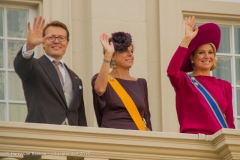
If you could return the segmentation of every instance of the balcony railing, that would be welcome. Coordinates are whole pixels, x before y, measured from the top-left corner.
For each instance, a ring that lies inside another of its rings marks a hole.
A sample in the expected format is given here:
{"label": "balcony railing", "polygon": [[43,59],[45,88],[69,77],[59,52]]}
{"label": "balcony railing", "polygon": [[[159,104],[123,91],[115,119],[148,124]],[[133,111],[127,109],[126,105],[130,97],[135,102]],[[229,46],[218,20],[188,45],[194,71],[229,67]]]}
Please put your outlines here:
{"label": "balcony railing", "polygon": [[65,126],[61,125],[38,124],[14,122],[8,122],[0,121],[0,160],[83,160],[177,160],[235,160],[240,159],[240,130],[227,129],[223,129],[213,135],[209,136],[202,134],[187,134],[160,132],[149,132],[129,130],[111,129],[88,127]]}

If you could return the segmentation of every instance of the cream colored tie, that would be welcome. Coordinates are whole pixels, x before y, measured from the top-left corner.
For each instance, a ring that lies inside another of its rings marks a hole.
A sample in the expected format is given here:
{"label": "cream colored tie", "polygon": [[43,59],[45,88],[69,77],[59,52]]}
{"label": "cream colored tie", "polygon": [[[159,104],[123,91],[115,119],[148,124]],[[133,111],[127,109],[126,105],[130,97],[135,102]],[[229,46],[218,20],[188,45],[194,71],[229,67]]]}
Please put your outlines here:
{"label": "cream colored tie", "polygon": [[59,77],[59,78],[61,82],[63,86],[64,84],[64,82],[63,77],[60,71],[59,66],[61,64],[62,64],[60,61],[54,60],[52,61],[55,67]]}

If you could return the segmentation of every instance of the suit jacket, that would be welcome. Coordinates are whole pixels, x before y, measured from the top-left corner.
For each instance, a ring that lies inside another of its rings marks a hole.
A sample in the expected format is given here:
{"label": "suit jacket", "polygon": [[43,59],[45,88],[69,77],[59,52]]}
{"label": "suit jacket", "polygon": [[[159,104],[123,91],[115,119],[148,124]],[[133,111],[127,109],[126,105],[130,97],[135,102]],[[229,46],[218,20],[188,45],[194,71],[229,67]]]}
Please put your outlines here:
{"label": "suit jacket", "polygon": [[80,78],[71,70],[65,65],[66,68],[71,78],[74,92],[73,99],[68,109],[62,86],[56,70],[51,61],[44,55],[38,59],[33,58],[33,56],[29,59],[25,59],[22,55],[22,48],[17,54],[14,60],[14,67],[16,72],[20,78],[22,82],[23,88],[28,110],[28,113],[26,118],[26,122],[39,123],[58,124],[62,124],[66,117],[67,117],[70,125],[81,126],[87,126],[84,104],[83,95],[82,82]]}

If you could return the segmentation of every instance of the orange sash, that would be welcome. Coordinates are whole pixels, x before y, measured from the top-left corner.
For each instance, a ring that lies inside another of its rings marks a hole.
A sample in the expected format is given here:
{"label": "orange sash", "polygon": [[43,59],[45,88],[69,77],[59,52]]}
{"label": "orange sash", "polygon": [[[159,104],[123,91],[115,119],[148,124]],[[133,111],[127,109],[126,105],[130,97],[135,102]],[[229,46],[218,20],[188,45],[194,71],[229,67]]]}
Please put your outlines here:
{"label": "orange sash", "polygon": [[132,99],[129,95],[117,80],[113,77],[109,75],[108,76],[108,81],[109,83],[115,91],[119,97],[122,101],[127,110],[135,123],[139,130],[147,131],[146,130],[146,122],[144,118],[142,119],[135,104]]}

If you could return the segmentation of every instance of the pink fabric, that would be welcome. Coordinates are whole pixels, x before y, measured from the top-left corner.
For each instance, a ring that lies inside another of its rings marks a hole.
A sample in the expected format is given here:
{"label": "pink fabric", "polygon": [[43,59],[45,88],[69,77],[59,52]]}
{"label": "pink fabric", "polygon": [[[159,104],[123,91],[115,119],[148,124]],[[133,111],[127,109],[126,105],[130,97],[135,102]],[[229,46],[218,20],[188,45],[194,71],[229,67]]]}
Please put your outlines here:
{"label": "pink fabric", "polygon": [[[188,49],[183,47],[178,47],[178,48],[171,60],[167,72],[168,76],[173,86],[176,93],[176,108],[178,116],[178,120],[180,125],[180,133],[191,133],[196,134],[200,133],[210,135],[216,132],[221,129],[220,125],[204,98],[201,94],[195,87],[188,78],[186,74],[180,70],[184,57],[186,54]],[[219,104],[223,113],[225,114],[228,124],[230,128],[235,128],[233,115],[232,96],[232,88],[230,83],[224,80],[218,79],[214,77],[208,76],[195,76],[196,79],[206,88]]]}

